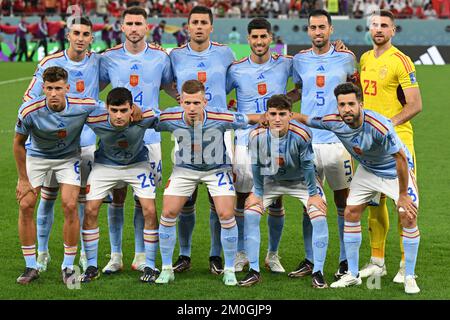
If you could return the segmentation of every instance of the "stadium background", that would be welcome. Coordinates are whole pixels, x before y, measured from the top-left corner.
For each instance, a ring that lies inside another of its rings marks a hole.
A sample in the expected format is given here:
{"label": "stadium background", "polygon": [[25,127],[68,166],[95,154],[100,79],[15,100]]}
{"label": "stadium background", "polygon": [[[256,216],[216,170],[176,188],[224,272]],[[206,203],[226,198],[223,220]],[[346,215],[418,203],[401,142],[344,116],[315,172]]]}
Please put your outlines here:
{"label": "stadium background", "polygon": [[[202,186],[197,205],[197,223],[194,230],[192,255],[193,267],[189,272],[176,275],[176,281],[168,287],[147,286],[138,282],[138,274],[130,269],[134,249],[133,220],[131,194],[127,197],[123,246],[125,270],[122,274],[110,277],[102,276],[98,281],[71,291],[60,282],[60,264],[62,257],[62,215],[59,200],[56,206],[55,222],[51,233],[50,248],[52,259],[48,270],[39,280],[27,287],[15,285],[15,279],[24,267],[17,232],[17,204],[15,200],[15,189],[17,177],[12,149],[15,122],[22,95],[28,84],[38,60],[44,57],[43,48],[39,49],[31,62],[15,63],[6,62],[15,48],[14,35],[11,31],[20,21],[16,11],[6,9],[4,0],[1,4],[3,16],[0,21],[1,41],[0,64],[0,99],[3,111],[0,120],[0,221],[2,228],[0,235],[0,282],[1,286],[0,299],[256,299],[450,299],[450,289],[445,285],[450,275],[448,268],[450,264],[449,208],[450,172],[448,164],[450,150],[448,146],[450,114],[448,109],[450,76],[450,60],[450,37],[449,0],[431,2],[439,19],[421,19],[420,13],[428,1],[412,1],[413,15],[404,19],[400,10],[397,22],[401,30],[394,39],[394,44],[410,56],[415,63],[423,101],[423,111],[413,120],[418,163],[418,179],[421,196],[419,224],[421,232],[421,242],[417,267],[418,283],[423,292],[411,298],[405,295],[402,287],[390,282],[397,269],[400,256],[398,245],[399,237],[396,230],[397,219],[393,212],[393,204],[389,203],[391,228],[388,236],[386,261],[389,275],[381,279],[380,290],[369,290],[365,281],[361,287],[344,290],[313,290],[309,279],[290,279],[285,275],[275,275],[263,270],[263,283],[250,288],[224,288],[219,278],[208,273],[209,229],[209,209],[205,190]],[[270,18],[276,34],[273,50],[293,54],[310,45],[305,31],[307,3],[320,6],[323,1],[300,1],[304,10],[298,6],[298,1],[279,1],[279,7],[286,2],[288,11],[276,13],[273,7],[264,7],[272,1],[253,1],[246,7],[245,1],[210,1],[216,15],[212,40],[227,43],[233,26],[240,34],[239,44],[229,44],[238,58],[247,55],[249,50],[246,44],[246,26],[250,17],[263,15]],[[366,17],[355,9],[368,8],[371,0],[359,4],[351,1],[339,1],[339,15],[334,17],[335,32],[332,39],[342,39],[358,57],[370,47],[367,36]],[[301,232],[301,212],[298,202],[286,197],[286,223],[280,247],[281,260],[287,271],[293,270],[304,254]],[[186,20],[185,13],[167,10],[167,5],[149,9],[152,16],[148,21],[153,30],[164,18],[167,30],[162,37],[163,46],[169,49],[176,46],[174,35]],[[69,1],[69,4],[81,4],[81,9],[90,13],[97,30],[92,50],[99,51],[106,49],[102,38],[102,30],[113,24],[124,2],[110,1],[105,14],[110,17],[106,25],[101,14],[96,16],[92,1]],[[330,205],[328,214],[330,241],[325,268],[325,276],[329,284],[337,266],[338,248],[335,206]],[[39,21],[38,14],[47,12],[50,23],[60,23],[60,15],[51,15],[45,5],[54,1],[19,1],[12,2],[11,7],[21,8],[16,2],[27,4],[24,10],[29,26]],[[105,205],[100,214],[101,239],[99,253],[99,266],[105,265],[108,260],[109,247]],[[170,175],[172,142],[168,134],[163,134],[163,185]],[[361,248],[360,266],[369,260],[367,219],[363,219],[363,244]],[[174,100],[161,92],[161,109],[175,105]],[[261,257],[267,248],[267,226],[263,221]],[[174,8],[182,2],[188,5],[194,1],[160,1]],[[49,53],[59,49],[57,41],[49,40]],[[163,189],[159,189],[156,206],[161,210]],[[35,45],[31,31],[28,36],[30,53]],[[236,6],[240,10],[240,18],[218,18],[237,14]],[[222,3],[236,4],[225,11]],[[332,199],[331,192],[326,188],[327,198]],[[147,40],[152,41],[152,29]],[[294,107],[298,111],[300,107],[298,102]],[[100,97],[105,97],[107,88]],[[389,6],[389,1],[381,1]]]}

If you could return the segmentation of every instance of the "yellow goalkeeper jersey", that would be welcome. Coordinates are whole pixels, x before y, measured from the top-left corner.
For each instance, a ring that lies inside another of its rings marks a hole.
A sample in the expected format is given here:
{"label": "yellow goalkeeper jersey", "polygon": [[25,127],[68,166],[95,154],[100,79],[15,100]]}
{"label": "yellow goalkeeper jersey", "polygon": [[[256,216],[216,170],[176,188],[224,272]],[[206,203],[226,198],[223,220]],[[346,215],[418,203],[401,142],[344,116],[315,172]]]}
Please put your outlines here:
{"label": "yellow goalkeeper jersey", "polygon": [[[361,70],[360,75],[361,83],[364,99],[364,108],[375,111],[389,118],[391,118],[401,112],[405,99],[402,89],[418,87],[418,83],[416,79],[415,68],[410,58],[397,49],[393,46],[376,59],[373,49],[364,53],[360,60],[360,66]],[[402,140],[407,145],[413,145],[413,131],[411,123],[409,121],[394,128]]]}

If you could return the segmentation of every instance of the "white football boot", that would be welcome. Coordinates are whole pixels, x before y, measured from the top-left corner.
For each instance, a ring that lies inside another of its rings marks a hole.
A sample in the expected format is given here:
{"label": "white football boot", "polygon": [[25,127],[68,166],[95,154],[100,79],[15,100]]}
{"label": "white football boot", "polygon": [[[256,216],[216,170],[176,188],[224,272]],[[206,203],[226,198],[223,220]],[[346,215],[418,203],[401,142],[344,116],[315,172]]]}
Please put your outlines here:
{"label": "white football boot", "polygon": [[285,270],[281,264],[280,261],[280,257],[279,257],[277,252],[273,252],[269,251],[268,252],[265,259],[265,265],[271,272],[276,273],[283,273],[286,271]]}
{"label": "white football boot", "polygon": [[102,270],[103,273],[106,274],[113,274],[122,271],[123,269],[122,254],[120,253],[113,253],[112,252],[111,257],[108,263]]}
{"label": "white football boot", "polygon": [[353,286],[357,286],[362,284],[362,280],[359,274],[358,277],[352,275],[350,271],[346,271],[348,272],[342,276],[338,281],[333,282],[330,286],[332,288],[341,288]]}

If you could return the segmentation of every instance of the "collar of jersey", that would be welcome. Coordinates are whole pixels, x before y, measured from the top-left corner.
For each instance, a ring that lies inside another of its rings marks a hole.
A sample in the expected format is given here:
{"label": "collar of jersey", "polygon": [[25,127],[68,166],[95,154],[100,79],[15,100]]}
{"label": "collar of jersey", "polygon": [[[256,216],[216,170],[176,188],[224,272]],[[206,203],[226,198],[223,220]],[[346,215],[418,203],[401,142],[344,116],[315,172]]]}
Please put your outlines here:
{"label": "collar of jersey", "polygon": [[194,50],[190,47],[190,43],[188,41],[187,46],[187,47],[189,51],[198,55],[202,55],[207,53],[208,52],[209,52],[212,47],[212,43],[210,40],[209,44],[210,43],[209,47],[206,49],[200,52]]}
{"label": "collar of jersey", "polygon": [[65,49],[63,52],[64,56],[66,60],[67,61],[72,64],[79,65],[83,64],[84,63],[87,58],[88,60],[88,56],[87,51],[84,58],[80,61],[79,62],[71,60],[68,55],[67,52],[68,49]]}
{"label": "collar of jersey", "polygon": [[273,55],[270,55],[269,60],[264,63],[260,64],[256,63],[251,60],[251,55],[249,55],[248,58],[249,64],[252,66],[263,67],[271,63],[273,59],[272,56]]}
{"label": "collar of jersey", "polygon": [[123,50],[127,55],[132,56],[134,57],[139,56],[146,53],[149,47],[148,48],[148,44],[145,49],[140,52],[136,54],[133,54],[129,52],[126,48],[125,43],[123,43],[123,47],[122,45]]}
{"label": "collar of jersey", "polygon": [[315,50],[311,50],[312,55],[318,57],[325,57],[331,55],[335,50],[335,48],[331,43],[329,51],[325,53],[321,54],[317,54],[313,51]]}

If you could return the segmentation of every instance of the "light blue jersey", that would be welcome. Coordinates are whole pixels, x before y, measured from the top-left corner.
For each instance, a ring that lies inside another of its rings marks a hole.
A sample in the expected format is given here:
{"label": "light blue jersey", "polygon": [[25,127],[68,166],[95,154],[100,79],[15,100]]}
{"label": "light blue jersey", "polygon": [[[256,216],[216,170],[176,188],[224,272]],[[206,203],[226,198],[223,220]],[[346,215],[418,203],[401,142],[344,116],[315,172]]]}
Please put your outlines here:
{"label": "light blue jersey", "polygon": [[86,120],[91,112],[92,113],[100,108],[95,100],[88,98],[79,98],[72,95],[66,95],[66,106],[62,111],[58,112],[51,110],[46,104],[46,97],[39,97],[26,102],[20,107],[15,131],[20,134],[31,136],[31,143],[26,146],[28,156],[50,159],[63,159],[79,155],[80,151],[80,135]]}
{"label": "light blue jersey", "polygon": [[[356,72],[355,57],[353,53],[349,51],[336,51],[333,45],[330,49],[327,53],[320,55],[316,55],[312,49],[302,51],[294,56],[293,67],[293,82],[301,86],[301,112],[311,117],[320,117],[328,114],[337,113],[337,102],[334,94],[334,90],[336,86],[347,81],[347,79],[353,76]],[[334,143],[339,141],[337,137],[331,132],[322,130],[312,129],[313,135],[313,143]]]}
{"label": "light blue jersey", "polygon": [[[157,115],[159,112],[159,98],[161,85],[172,83],[173,79],[172,71],[169,57],[165,51],[148,44],[147,48],[138,54],[133,54],[126,50],[125,45],[122,44],[108,50],[102,55],[100,67],[100,78],[102,82],[111,83],[112,87],[124,87],[130,90],[132,94],[134,103],[142,108],[144,106],[153,109]],[[145,144],[150,144],[159,143],[161,140],[160,134],[149,128],[145,134],[144,139]]]}
{"label": "light blue jersey", "polygon": [[279,138],[273,136],[269,128],[257,128],[250,133],[249,147],[252,155],[252,169],[254,177],[254,189],[257,196],[262,197],[264,193],[264,180],[306,182],[310,195],[316,194],[317,190],[315,180],[314,155],[312,147],[312,134],[310,129],[303,125],[291,120],[287,134]]}
{"label": "light blue jersey", "polygon": [[403,149],[408,158],[408,164],[411,170],[414,166],[411,155],[397,135],[390,120],[375,112],[368,110],[362,110],[363,123],[360,128],[354,129],[350,128],[341,118],[339,114],[333,114],[322,117],[310,118],[308,125],[315,128],[328,130],[334,132],[339,139],[351,155],[366,169],[370,172],[380,177],[384,178],[393,179],[397,177],[396,162],[392,155]]}
{"label": "light blue jersey", "polygon": [[231,49],[227,46],[213,42],[212,41],[206,50],[199,52],[192,50],[189,44],[173,49],[170,53],[170,58],[178,92],[181,94],[181,89],[184,82],[188,80],[198,80],[204,84],[205,88],[206,97],[209,106],[225,111],[227,110],[226,79],[227,69],[235,59],[234,55]]}
{"label": "light blue jersey", "polygon": [[176,152],[175,157],[176,161],[175,165],[198,171],[208,171],[224,167],[231,167],[231,161],[227,155],[223,137],[226,130],[244,128],[248,123],[248,119],[246,115],[241,113],[225,112],[216,108],[208,107],[204,110],[204,118],[203,123],[195,127],[188,125],[184,119],[184,109],[181,107],[172,107],[163,111],[160,116],[160,121],[156,129],[158,131],[167,131],[172,132],[179,145],[179,151]]}
{"label": "light blue jersey", "polygon": [[131,124],[125,128],[117,128],[111,125],[108,114],[100,111],[90,115],[87,120],[87,123],[99,138],[99,145],[98,149],[95,153],[95,163],[100,163],[106,165],[120,166],[133,164],[139,162],[148,161],[148,151],[144,144],[143,138],[145,133],[148,128],[152,128],[157,122],[157,118],[153,110],[150,109],[142,113],[143,118],[141,122]]}
{"label": "light blue jersey", "polygon": [[[262,64],[258,64],[251,61],[250,57],[245,58],[232,64],[229,68],[227,74],[227,93],[236,88],[237,111],[246,114],[259,114],[267,111],[267,102],[272,95],[277,94],[285,94],[288,80],[292,75],[292,57],[273,54],[267,62]],[[250,132],[256,126],[249,126],[245,129],[235,131],[236,141],[236,145],[248,145],[248,136]]]}
{"label": "light blue jersey", "polygon": [[[82,61],[78,62],[70,60],[67,54],[67,50],[60,52],[45,57],[38,65],[32,80],[24,95],[23,100],[25,102],[42,95],[43,78],[43,74],[46,69],[50,67],[56,66],[64,68],[68,73],[68,84],[70,85],[69,92],[77,94],[82,97],[98,100],[99,96],[99,76],[100,56],[94,52],[88,52]],[[96,144],[96,135],[85,125],[81,136],[80,143],[82,147]]]}

